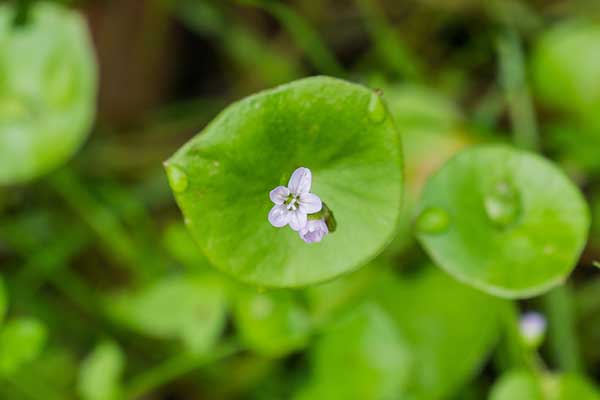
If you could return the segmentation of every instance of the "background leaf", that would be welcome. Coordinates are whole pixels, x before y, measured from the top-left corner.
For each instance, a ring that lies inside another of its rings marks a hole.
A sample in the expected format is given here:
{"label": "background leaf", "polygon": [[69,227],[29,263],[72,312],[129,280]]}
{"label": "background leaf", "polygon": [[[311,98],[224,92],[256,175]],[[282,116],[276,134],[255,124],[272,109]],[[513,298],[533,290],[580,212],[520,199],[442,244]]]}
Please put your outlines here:
{"label": "background leaf", "polygon": [[[563,281],[574,267],[586,241],[590,224],[588,207],[579,191],[560,170],[539,156],[502,146],[481,146],[464,151],[451,160],[428,181],[419,205],[421,215],[417,221],[418,239],[437,264],[462,281],[493,294],[506,297],[526,297],[541,293]],[[446,214],[448,223],[436,226],[430,224],[436,214]]]}
{"label": "background leaf", "polygon": [[206,352],[216,341],[224,328],[225,320],[226,304],[225,290],[219,281],[206,277],[173,277],[161,281],[137,293],[117,296],[108,303],[111,314],[116,318],[140,333],[157,338],[182,340],[189,350],[196,353]]}
{"label": "background leaf", "polygon": [[120,381],[124,370],[125,359],[119,346],[113,342],[102,342],[96,346],[91,354],[89,354],[83,362],[79,374],[78,390],[83,400],[116,400],[121,399],[121,385]]}
{"label": "background leaf", "polygon": [[0,375],[10,375],[16,372],[20,368],[35,359],[41,352],[46,340],[46,329],[39,321],[29,318],[21,318],[12,320],[5,324],[0,331]]}
{"label": "background leaf", "polygon": [[500,313],[504,305],[502,301],[455,281],[445,273],[430,266],[426,267],[403,279],[386,276],[374,290],[374,295],[393,318],[411,350],[414,360],[411,366],[411,378],[405,393],[412,398],[424,400],[446,398],[454,394],[481,369],[497,342],[500,332]]}
{"label": "background leaf", "polygon": [[311,353],[313,373],[308,385],[298,394],[297,399],[325,398],[330,399],[389,399],[396,398],[408,382],[411,371],[411,355],[410,348],[388,315],[377,304],[365,303],[334,321],[317,341]]}
{"label": "background leaf", "polygon": [[281,291],[272,291],[259,293],[246,289],[241,289],[242,293],[238,295],[235,310],[235,321],[243,342],[251,349],[267,356],[281,356],[305,346],[308,342],[311,331],[311,322],[308,314],[292,293]]}
{"label": "background leaf", "polygon": [[37,2],[30,11],[28,23],[18,28],[12,27],[15,8],[5,4],[0,7],[0,94],[0,185],[18,183],[37,177],[65,162],[78,148],[89,133],[95,112],[96,78],[95,62],[86,26],[80,15],[59,5],[46,2]]}
{"label": "background leaf", "polygon": [[597,119],[597,110],[600,104],[600,25],[592,20],[582,18],[564,21],[541,35],[539,39],[532,59],[533,75],[536,89],[540,99],[550,105],[578,116],[591,117]]}

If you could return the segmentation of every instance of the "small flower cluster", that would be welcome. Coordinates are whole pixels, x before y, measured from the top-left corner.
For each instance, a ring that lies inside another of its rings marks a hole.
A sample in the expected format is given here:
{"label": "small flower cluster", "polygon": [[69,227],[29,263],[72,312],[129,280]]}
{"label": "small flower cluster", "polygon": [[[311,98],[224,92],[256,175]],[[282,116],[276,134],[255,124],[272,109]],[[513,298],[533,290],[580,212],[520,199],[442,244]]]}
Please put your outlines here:
{"label": "small flower cluster", "polygon": [[320,198],[316,195],[310,192],[312,181],[312,176],[311,172],[308,168],[300,167],[294,171],[287,186],[278,186],[270,192],[270,199],[275,204],[270,211],[268,217],[269,222],[275,227],[279,228],[288,225],[295,231],[297,231],[302,239],[307,243],[320,242],[329,231],[327,224],[324,218],[319,215],[323,208],[323,204]]}

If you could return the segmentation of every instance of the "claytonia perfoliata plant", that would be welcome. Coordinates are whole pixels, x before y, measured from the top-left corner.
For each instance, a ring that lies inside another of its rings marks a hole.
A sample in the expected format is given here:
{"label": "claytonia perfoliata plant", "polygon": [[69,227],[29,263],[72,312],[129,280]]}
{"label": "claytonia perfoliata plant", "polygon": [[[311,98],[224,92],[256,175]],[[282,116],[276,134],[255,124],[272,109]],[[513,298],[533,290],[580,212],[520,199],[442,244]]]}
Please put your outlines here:
{"label": "claytonia perfoliata plant", "polygon": [[320,242],[329,231],[325,222],[322,218],[309,220],[309,216],[320,212],[323,208],[323,204],[320,198],[316,195],[310,192],[312,181],[312,175],[310,170],[304,167],[300,167],[295,170],[292,175],[287,186],[278,186],[270,192],[270,199],[275,204],[270,211],[268,217],[269,222],[275,227],[279,228],[288,225],[295,231],[299,232],[300,237],[307,243]]}

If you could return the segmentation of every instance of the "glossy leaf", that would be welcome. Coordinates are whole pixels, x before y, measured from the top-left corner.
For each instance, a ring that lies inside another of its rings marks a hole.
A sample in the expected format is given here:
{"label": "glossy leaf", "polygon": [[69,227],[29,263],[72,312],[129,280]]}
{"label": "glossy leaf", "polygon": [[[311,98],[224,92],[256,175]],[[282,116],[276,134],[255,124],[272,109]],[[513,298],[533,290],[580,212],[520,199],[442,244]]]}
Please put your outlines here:
{"label": "glossy leaf", "polygon": [[[316,77],[298,81],[252,96],[230,106],[199,135],[186,144],[167,162],[167,172],[178,203],[196,240],[209,259],[215,266],[240,280],[260,285],[282,287],[308,285],[326,280],[357,268],[380,251],[390,239],[399,217],[402,192],[401,149],[399,137],[381,99],[367,88],[332,78]],[[306,244],[290,228],[278,229],[268,224],[267,215],[272,205],[268,192],[280,184],[285,184],[294,170],[302,165],[312,170],[312,189],[329,207],[337,219],[338,229],[319,243]]]}
{"label": "glossy leaf", "polygon": [[444,165],[427,183],[419,205],[420,214],[425,217],[433,212],[447,213],[448,223],[443,229],[424,224],[417,217],[418,238],[426,250],[438,265],[460,280],[495,295],[506,297],[526,297],[541,293],[562,282],[574,267],[586,241],[590,223],[588,207],[579,191],[560,170],[541,157],[504,146],[497,145],[477,147],[464,151]]}
{"label": "glossy leaf", "polygon": [[303,347],[307,344],[311,330],[311,322],[307,312],[301,305],[292,293],[281,291],[258,293],[254,291],[245,291],[239,295],[235,309],[235,321],[243,342],[252,350],[267,356],[281,356]]}
{"label": "glossy leaf", "polygon": [[88,33],[84,20],[78,13],[48,2],[37,2],[32,8],[27,24],[13,28],[14,8],[7,5],[0,6],[0,185],[22,182],[36,177],[65,162],[80,146],[89,132],[94,117],[96,86],[96,68]]}
{"label": "glossy leaf", "polygon": [[393,399],[398,397],[408,382],[411,372],[411,357],[410,348],[395,326],[388,314],[375,304],[365,303],[340,318],[331,325],[317,342],[312,352],[313,375],[308,385],[298,394],[297,399],[342,399],[346,400]]}
{"label": "glossy leaf", "polygon": [[82,365],[79,374],[78,390],[83,400],[116,400],[121,399],[121,379],[125,364],[125,359],[122,352],[116,343],[110,342],[103,342],[96,346],[92,353],[87,356]]}
{"label": "glossy leaf", "polygon": [[46,341],[46,329],[40,322],[34,319],[24,318],[12,320],[4,325],[0,331],[0,375],[10,375],[18,371],[19,368],[32,361],[39,355]]}
{"label": "glossy leaf", "polygon": [[210,349],[216,341],[223,330],[225,322],[226,300],[224,290],[220,282],[209,278],[196,278],[174,277],[159,281],[158,283],[137,293],[117,296],[109,304],[109,309],[118,320],[139,332],[157,338],[182,340],[189,350],[198,353],[202,353]]}
{"label": "glossy leaf", "polygon": [[507,373],[500,378],[493,387],[488,400],[595,400],[600,399],[600,395],[597,389],[594,387],[582,377],[573,374],[536,376],[527,371],[519,370],[515,370]]}
{"label": "glossy leaf", "polygon": [[405,391],[407,398],[430,400],[448,398],[477,374],[497,342],[500,327],[499,312],[504,305],[502,301],[456,281],[439,269],[429,266],[405,278],[400,279],[385,275],[374,289],[375,295],[379,302],[392,316],[413,354],[414,361],[411,367],[411,380]]}

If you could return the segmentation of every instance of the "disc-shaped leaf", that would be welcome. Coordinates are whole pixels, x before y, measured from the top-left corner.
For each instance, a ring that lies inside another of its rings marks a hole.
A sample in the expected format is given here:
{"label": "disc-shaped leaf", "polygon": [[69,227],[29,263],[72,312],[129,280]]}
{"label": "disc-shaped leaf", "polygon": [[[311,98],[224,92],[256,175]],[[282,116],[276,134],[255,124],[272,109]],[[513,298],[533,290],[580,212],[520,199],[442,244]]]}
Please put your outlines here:
{"label": "disc-shaped leaf", "polygon": [[558,168],[539,156],[499,145],[477,147],[464,151],[449,161],[428,181],[419,205],[420,213],[416,222],[419,240],[436,263],[458,279],[493,294],[506,297],[526,297],[541,293],[563,281],[573,268],[585,244],[589,227],[589,210],[580,192]]}
{"label": "disc-shaped leaf", "polygon": [[[399,136],[379,96],[367,88],[329,77],[315,77],[298,81],[252,96],[230,106],[200,134],[191,140],[167,162],[167,172],[178,203],[196,240],[213,265],[243,281],[266,286],[288,287],[305,285],[323,281],[357,268],[380,251],[390,239],[399,216],[402,191],[402,160]],[[326,236],[321,243],[306,243],[290,227],[274,228],[266,218],[271,207],[269,192],[278,185],[287,183],[293,171],[300,166],[312,170],[312,191],[325,202],[337,220],[337,230]]]}
{"label": "disc-shaped leaf", "polygon": [[32,8],[25,25],[14,26],[16,8],[6,5],[0,6],[0,185],[22,182],[38,176],[64,162],[76,151],[88,134],[94,114],[96,86],[96,67],[86,26],[81,16],[60,6],[46,2],[37,2]]}

